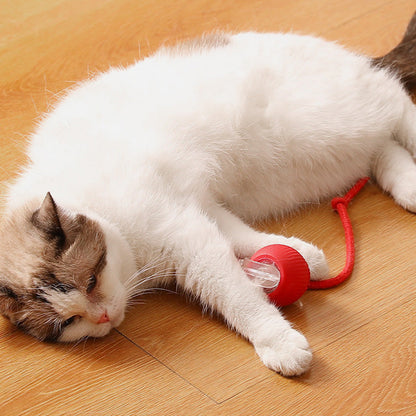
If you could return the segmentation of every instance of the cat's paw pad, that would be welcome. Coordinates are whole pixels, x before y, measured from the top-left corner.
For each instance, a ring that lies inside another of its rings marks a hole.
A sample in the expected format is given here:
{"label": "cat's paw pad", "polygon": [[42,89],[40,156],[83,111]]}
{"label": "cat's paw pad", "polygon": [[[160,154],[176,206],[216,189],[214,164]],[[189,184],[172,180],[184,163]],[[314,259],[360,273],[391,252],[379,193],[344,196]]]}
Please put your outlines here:
{"label": "cat's paw pad", "polygon": [[312,358],[312,354],[306,339],[301,333],[293,329],[289,329],[283,334],[276,335],[274,338],[269,337],[255,344],[255,348],[257,353],[265,365],[269,368],[285,376],[292,376],[301,375],[309,369]]}

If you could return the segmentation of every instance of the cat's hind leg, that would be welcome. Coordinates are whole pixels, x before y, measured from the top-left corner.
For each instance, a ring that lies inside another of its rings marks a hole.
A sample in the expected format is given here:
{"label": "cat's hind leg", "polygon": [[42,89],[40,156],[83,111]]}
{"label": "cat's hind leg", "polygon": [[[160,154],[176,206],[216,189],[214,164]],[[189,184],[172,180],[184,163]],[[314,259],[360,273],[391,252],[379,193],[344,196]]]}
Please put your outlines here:
{"label": "cat's hind leg", "polygon": [[403,105],[400,108],[400,118],[398,123],[393,133],[393,137],[396,142],[400,143],[403,147],[407,149],[414,158],[416,158],[416,106],[405,92],[401,91],[402,95],[399,97],[397,97],[397,101]]}
{"label": "cat's hind leg", "polygon": [[310,271],[312,280],[322,280],[328,278],[329,270],[323,251],[311,244],[294,237],[286,237],[279,235],[266,233],[257,231],[246,224],[239,218],[223,207],[219,205],[212,205],[210,209],[210,214],[215,220],[220,230],[230,242],[234,250],[235,254],[238,258],[250,257],[261,248],[273,244],[281,244],[289,246],[298,251],[305,259],[308,264]]}
{"label": "cat's hind leg", "polygon": [[391,137],[384,142],[382,147],[374,160],[372,167],[372,172],[378,183],[382,189],[390,193],[397,203],[409,211],[416,212],[416,166],[414,160],[416,157],[416,107],[405,91],[400,88],[390,88],[394,93],[391,99],[384,105],[390,109],[390,121],[394,123],[391,130]]}
{"label": "cat's hind leg", "polygon": [[404,208],[412,212],[416,212],[416,165],[409,151],[393,140],[388,140],[376,158],[373,165],[373,174],[382,189],[390,193],[396,202]]}

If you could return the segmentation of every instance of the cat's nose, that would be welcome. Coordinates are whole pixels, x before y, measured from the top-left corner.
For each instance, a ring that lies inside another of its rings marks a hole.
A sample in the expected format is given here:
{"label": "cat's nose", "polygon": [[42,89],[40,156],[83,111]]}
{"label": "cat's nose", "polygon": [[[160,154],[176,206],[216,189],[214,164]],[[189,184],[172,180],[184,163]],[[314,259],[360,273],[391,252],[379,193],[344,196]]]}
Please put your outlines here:
{"label": "cat's nose", "polygon": [[108,316],[107,311],[104,311],[103,313],[97,322],[97,324],[106,323],[110,321],[110,318]]}

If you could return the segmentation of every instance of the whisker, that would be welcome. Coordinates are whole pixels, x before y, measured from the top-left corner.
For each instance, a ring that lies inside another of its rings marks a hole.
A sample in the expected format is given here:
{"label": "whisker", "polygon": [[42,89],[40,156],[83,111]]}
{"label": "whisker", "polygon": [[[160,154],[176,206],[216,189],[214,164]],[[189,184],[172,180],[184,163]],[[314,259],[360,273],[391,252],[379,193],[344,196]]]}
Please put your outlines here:
{"label": "whisker", "polygon": [[[174,273],[159,272],[154,275],[150,276],[147,278],[141,281],[139,281],[127,288],[128,295],[129,297],[134,296],[140,295],[146,292],[149,288],[143,287],[146,284],[150,282],[158,279],[161,280],[174,277],[176,273]],[[152,290],[157,289],[154,287],[150,289]]]}
{"label": "whisker", "polygon": [[177,292],[173,290],[161,287],[157,287],[155,288],[151,288],[145,289],[138,294],[142,295],[153,294],[156,292],[164,292],[172,294],[177,294]]}
{"label": "whisker", "polygon": [[[159,279],[161,280],[174,277],[176,273],[172,270],[172,266],[168,267],[170,262],[165,258],[167,257],[161,254],[160,256],[154,259],[150,262],[145,264],[138,270],[133,274],[127,280],[124,285],[128,293],[128,297],[134,296],[141,292],[141,288],[150,282]],[[148,276],[142,278],[140,277],[152,271],[155,271]]]}
{"label": "whisker", "polygon": [[166,260],[163,257],[159,256],[161,257],[155,259],[152,263],[148,263],[143,266],[132,275],[126,282],[126,284],[128,284],[139,276],[146,273],[151,270],[153,269],[157,269],[158,268],[164,264],[166,264]]}

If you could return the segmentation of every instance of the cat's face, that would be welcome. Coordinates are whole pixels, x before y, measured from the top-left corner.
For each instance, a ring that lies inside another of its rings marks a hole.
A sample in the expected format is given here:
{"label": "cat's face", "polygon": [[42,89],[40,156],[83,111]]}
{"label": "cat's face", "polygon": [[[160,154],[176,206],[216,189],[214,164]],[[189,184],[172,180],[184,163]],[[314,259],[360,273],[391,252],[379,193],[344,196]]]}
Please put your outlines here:
{"label": "cat's face", "polygon": [[88,336],[97,337],[106,335],[112,327],[118,326],[123,319],[127,298],[126,290],[117,275],[120,271],[119,259],[110,253],[104,232],[98,223],[83,215],[69,215],[56,205],[49,193],[38,209],[24,209],[11,215],[0,227],[0,312],[19,328],[43,341],[75,341]]}

